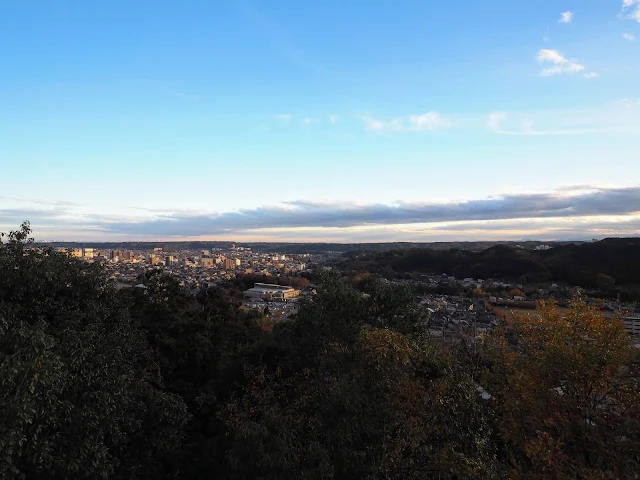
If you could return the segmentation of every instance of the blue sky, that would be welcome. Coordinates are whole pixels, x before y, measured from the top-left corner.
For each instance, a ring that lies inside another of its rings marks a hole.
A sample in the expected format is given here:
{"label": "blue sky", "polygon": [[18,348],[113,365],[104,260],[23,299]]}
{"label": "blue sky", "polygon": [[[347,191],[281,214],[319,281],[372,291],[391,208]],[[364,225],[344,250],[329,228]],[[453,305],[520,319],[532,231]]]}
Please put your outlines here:
{"label": "blue sky", "polygon": [[[424,2],[337,1],[307,2],[281,1],[112,1],[24,1],[0,5],[0,230],[7,230],[30,218],[36,238],[53,240],[198,238],[250,240],[413,241],[542,238],[582,238],[640,234],[640,0],[580,0]],[[513,210],[514,198],[527,203]]]}

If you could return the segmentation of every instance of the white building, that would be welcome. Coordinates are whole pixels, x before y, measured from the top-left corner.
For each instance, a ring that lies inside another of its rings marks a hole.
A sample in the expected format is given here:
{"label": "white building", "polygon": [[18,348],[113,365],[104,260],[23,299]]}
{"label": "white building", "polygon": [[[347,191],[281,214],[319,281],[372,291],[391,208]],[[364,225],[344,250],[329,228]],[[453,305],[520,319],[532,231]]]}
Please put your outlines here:
{"label": "white building", "polygon": [[260,299],[285,300],[299,296],[300,292],[292,287],[271,284],[257,283],[250,289],[245,292],[245,297],[254,300]]}
{"label": "white building", "polygon": [[624,317],[622,318],[624,325],[625,331],[631,336],[640,336],[640,316],[633,316],[631,317]]}

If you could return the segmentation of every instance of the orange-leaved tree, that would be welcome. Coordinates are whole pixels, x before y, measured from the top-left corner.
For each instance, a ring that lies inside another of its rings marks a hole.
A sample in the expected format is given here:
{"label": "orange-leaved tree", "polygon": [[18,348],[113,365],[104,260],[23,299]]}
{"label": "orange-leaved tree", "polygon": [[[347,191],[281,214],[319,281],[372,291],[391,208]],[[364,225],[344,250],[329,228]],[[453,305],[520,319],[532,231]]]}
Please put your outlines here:
{"label": "orange-leaved tree", "polygon": [[497,414],[496,420],[502,445],[503,457],[511,478],[537,478],[541,475],[553,478],[627,478],[640,470],[640,385],[638,373],[638,350],[634,348],[619,319],[607,317],[587,305],[577,296],[566,311],[561,311],[555,303],[542,303],[535,314],[512,317],[500,334],[488,338],[486,346],[491,365],[486,386],[492,395]]}

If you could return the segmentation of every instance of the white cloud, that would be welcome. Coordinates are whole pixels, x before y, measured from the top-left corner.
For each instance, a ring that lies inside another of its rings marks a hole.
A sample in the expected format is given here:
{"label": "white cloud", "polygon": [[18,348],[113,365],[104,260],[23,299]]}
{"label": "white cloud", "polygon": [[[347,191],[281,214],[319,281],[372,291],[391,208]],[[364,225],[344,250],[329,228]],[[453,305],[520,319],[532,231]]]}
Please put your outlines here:
{"label": "white cloud", "polygon": [[627,109],[630,109],[636,107],[640,107],[640,99],[624,98],[619,100],[618,100],[611,103],[612,106],[623,106]]}
{"label": "white cloud", "polygon": [[434,111],[430,111],[430,112],[419,115],[413,115],[409,117],[409,122],[413,129],[420,131],[427,130],[432,130],[448,126],[448,121],[442,118],[439,113]]}
{"label": "white cloud", "polygon": [[487,126],[492,130],[497,133],[506,133],[501,129],[502,124],[507,118],[507,114],[503,112],[495,112],[490,114],[488,119]]}
{"label": "white cloud", "polygon": [[636,39],[635,35],[628,33],[623,33],[622,36],[625,40],[632,41],[633,41]]}
{"label": "white cloud", "polygon": [[380,132],[415,132],[430,131],[448,127],[452,125],[451,121],[445,118],[439,113],[435,111],[432,111],[421,114],[416,114],[384,121],[375,119],[368,116],[363,117],[366,130]]}
{"label": "white cloud", "polygon": [[363,117],[364,122],[366,130],[379,132],[384,130],[384,124],[380,121],[367,116]]}
{"label": "white cloud", "polygon": [[586,79],[591,79],[596,78],[600,75],[598,73],[594,72],[587,72],[589,73],[584,73],[583,76]]}
{"label": "white cloud", "polygon": [[612,134],[627,135],[640,135],[640,107],[640,100],[627,98],[597,106],[588,106],[576,108],[531,111],[495,112],[484,118],[484,125],[495,133],[502,135],[521,136],[547,136]]}
{"label": "white cloud", "polygon": [[564,73],[575,73],[583,71],[586,67],[576,61],[568,59],[558,52],[559,51],[548,49],[543,49],[538,52],[537,60],[539,64],[552,65],[542,70],[541,74],[544,76],[549,76]]}
{"label": "white cloud", "polygon": [[640,23],[640,0],[623,0],[623,5],[622,10],[625,18],[635,20]]}
{"label": "white cloud", "polygon": [[574,15],[574,13],[570,11],[566,11],[561,13],[561,17],[559,21],[559,23],[563,23],[568,24],[572,22],[572,19]]}
{"label": "white cloud", "polygon": [[338,116],[334,114],[330,114],[332,115],[329,115],[329,121],[331,124],[335,124],[338,120]]}
{"label": "white cloud", "polygon": [[288,114],[278,114],[277,116],[276,114],[276,119],[284,123],[288,123],[291,121],[292,117],[292,115]]}
{"label": "white cloud", "polygon": [[305,117],[302,119],[302,123],[306,126],[312,125],[311,124],[316,122],[316,120],[312,118],[309,117]]}

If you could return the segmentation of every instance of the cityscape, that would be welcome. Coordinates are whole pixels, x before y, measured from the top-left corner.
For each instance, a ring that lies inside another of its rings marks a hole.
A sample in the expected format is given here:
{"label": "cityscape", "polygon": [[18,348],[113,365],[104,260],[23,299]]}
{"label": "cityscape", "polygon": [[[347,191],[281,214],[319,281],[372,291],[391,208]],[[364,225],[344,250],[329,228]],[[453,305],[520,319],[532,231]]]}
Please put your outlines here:
{"label": "cityscape", "polygon": [[[148,272],[159,272],[176,280],[179,285],[195,295],[199,291],[222,286],[235,278],[264,279],[245,291],[242,300],[243,307],[263,314],[267,312],[272,321],[282,321],[297,313],[299,301],[317,293],[312,281],[314,270],[339,270],[344,257],[336,251],[317,252],[318,246],[313,247],[317,253],[287,254],[272,252],[253,251],[252,247],[231,243],[226,247],[218,246],[201,249],[177,249],[166,243],[164,247],[136,250],[88,247],[54,247],[58,251],[90,263],[99,263],[118,288],[146,288],[139,281]],[[640,348],[640,302],[616,299],[602,300],[597,289],[585,289],[578,285],[537,282],[525,285],[498,278],[481,279],[468,277],[460,278],[445,274],[421,274],[416,277],[415,273],[407,278],[380,278],[383,282],[407,286],[416,292],[414,300],[425,316],[425,329],[431,339],[453,342],[466,341],[473,342],[500,325],[500,321],[514,314],[532,314],[540,302],[556,301],[565,306],[578,293],[583,293],[590,303],[610,316],[618,315],[623,321],[625,330]],[[513,244],[514,249],[548,252],[554,244],[534,244],[529,247]],[[430,290],[435,293],[422,293]]]}

